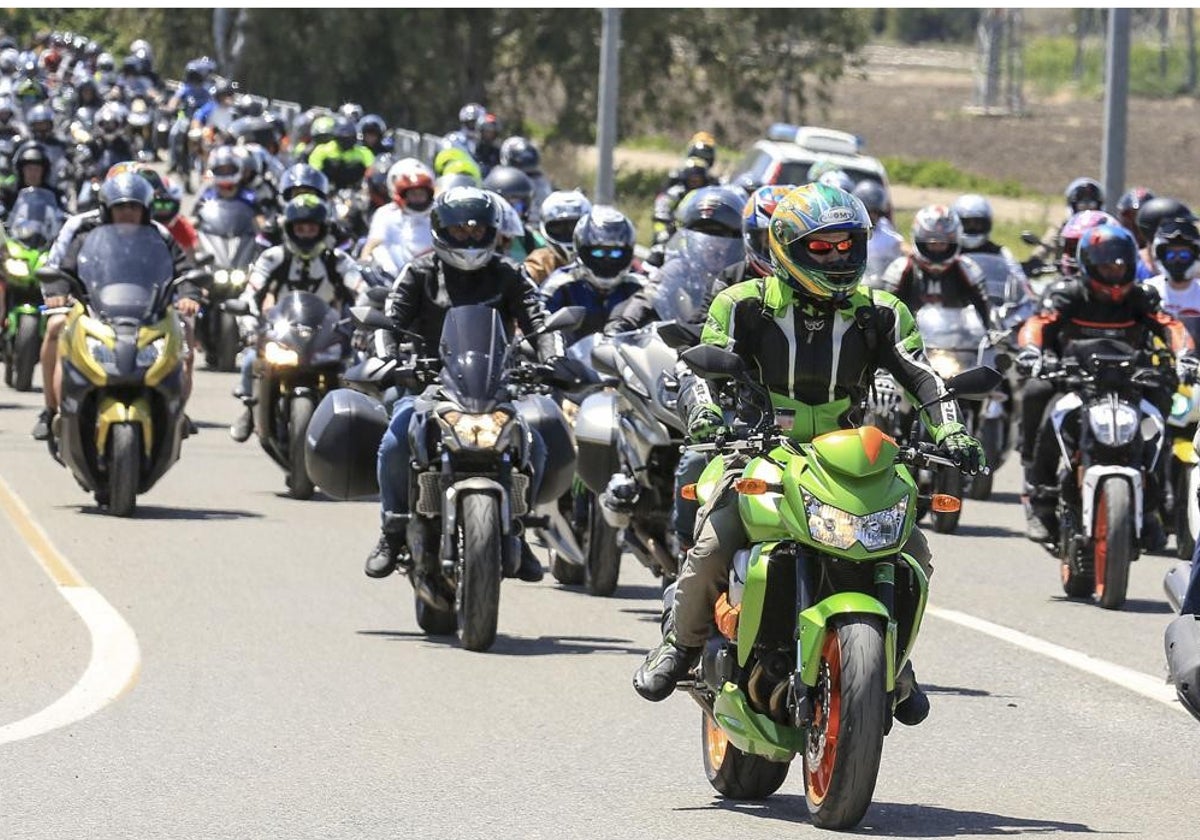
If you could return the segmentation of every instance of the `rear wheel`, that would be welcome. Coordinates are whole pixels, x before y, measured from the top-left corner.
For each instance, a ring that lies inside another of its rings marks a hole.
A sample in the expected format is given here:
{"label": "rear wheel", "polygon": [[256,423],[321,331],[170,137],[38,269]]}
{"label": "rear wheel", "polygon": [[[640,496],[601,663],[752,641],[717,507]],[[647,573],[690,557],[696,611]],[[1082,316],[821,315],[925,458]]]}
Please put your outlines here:
{"label": "rear wheel", "polygon": [[1104,480],[1099,489],[1094,512],[1094,552],[1095,590],[1101,606],[1107,609],[1121,609],[1126,599],[1130,563],[1134,557],[1133,517],[1134,509],[1130,484],[1122,478],[1113,477]]}
{"label": "rear wheel", "polygon": [[717,724],[711,713],[705,709],[701,717],[701,739],[705,773],[711,785],[725,797],[743,800],[760,800],[774,793],[785,781],[790,767],[788,763],[769,761],[762,757],[746,753],[729,743],[726,734]]}
{"label": "rear wheel", "polygon": [[315,488],[307,473],[305,458],[305,436],[315,408],[313,400],[310,396],[297,396],[291,402],[288,429],[288,451],[289,469],[287,479],[287,484],[290,496],[297,499],[310,499]]}
{"label": "rear wheel", "polygon": [[882,627],[877,619],[851,617],[839,621],[827,635],[821,657],[820,675],[817,683],[813,722],[809,729],[804,757],[805,785],[807,804],[814,826],[830,829],[843,829],[858,825],[871,801],[878,774],[886,725],[887,699],[885,676],[886,660]]}
{"label": "rear wheel", "polygon": [[32,389],[34,370],[39,358],[41,342],[40,331],[40,317],[32,314],[21,315],[19,321],[12,355],[9,360],[9,365],[15,369],[12,385],[19,391],[26,392]]}
{"label": "rear wheel", "polygon": [[111,515],[123,517],[131,516],[135,508],[141,463],[141,426],[122,422],[113,426],[110,431],[108,467],[108,508]]}
{"label": "rear wheel", "polygon": [[486,651],[494,642],[497,630],[502,558],[501,530],[498,499],[489,493],[473,492],[462,497],[459,524],[459,575],[456,599],[456,609],[461,640],[466,650]]}

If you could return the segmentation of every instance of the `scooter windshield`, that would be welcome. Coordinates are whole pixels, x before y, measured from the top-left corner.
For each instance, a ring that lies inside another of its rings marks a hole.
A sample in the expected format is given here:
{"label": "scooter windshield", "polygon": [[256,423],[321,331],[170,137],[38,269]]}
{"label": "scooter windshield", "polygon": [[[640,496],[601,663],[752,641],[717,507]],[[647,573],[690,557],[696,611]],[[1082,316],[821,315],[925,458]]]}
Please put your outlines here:
{"label": "scooter windshield", "polygon": [[173,262],[167,246],[154,227],[142,225],[107,224],[96,228],[88,233],[78,256],[79,277],[87,291],[93,310],[105,320],[133,320],[144,322],[154,317],[162,289],[172,280]]}
{"label": "scooter windshield", "polygon": [[19,192],[8,220],[10,235],[25,247],[35,250],[46,250],[58,232],[61,214],[56,198],[49,189],[37,187],[27,187]]}
{"label": "scooter windshield", "polygon": [[243,201],[217,198],[203,203],[200,212],[198,230],[201,247],[214,256],[214,267],[220,269],[245,268],[253,262],[256,248],[256,226],[254,210]]}
{"label": "scooter windshield", "polygon": [[654,303],[656,313],[662,320],[690,321],[701,307],[717,275],[730,266],[744,259],[744,244],[740,238],[720,237],[689,230],[682,230],[675,234],[667,245],[665,264],[655,276]]}
{"label": "scooter windshield", "polygon": [[986,332],[974,307],[950,308],[939,306],[927,305],[920,308],[916,315],[917,326],[927,349],[933,348],[976,351]]}
{"label": "scooter windshield", "polygon": [[441,383],[446,396],[457,402],[468,413],[483,413],[491,410],[503,397],[502,389],[505,382],[509,349],[508,336],[499,314],[494,308],[482,304],[450,308],[445,317],[439,349],[442,362]]}

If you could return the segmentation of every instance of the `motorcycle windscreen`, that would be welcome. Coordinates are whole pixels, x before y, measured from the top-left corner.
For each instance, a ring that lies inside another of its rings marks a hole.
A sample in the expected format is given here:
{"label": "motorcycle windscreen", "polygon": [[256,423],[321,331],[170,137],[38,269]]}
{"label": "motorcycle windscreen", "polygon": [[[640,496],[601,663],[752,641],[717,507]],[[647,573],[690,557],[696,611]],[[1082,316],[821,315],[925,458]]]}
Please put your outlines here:
{"label": "motorcycle windscreen", "polygon": [[200,238],[200,245],[203,250],[214,255],[214,268],[245,268],[253,262],[255,246],[256,226],[254,211],[246,202],[235,200],[214,199],[203,203],[197,228]]}
{"label": "motorcycle windscreen", "polygon": [[690,230],[683,230],[674,235],[667,246],[665,264],[655,276],[654,301],[655,310],[660,319],[687,322],[693,319],[701,307],[717,275],[732,265],[744,260],[744,244],[740,238],[719,237]]}
{"label": "motorcycle windscreen", "polygon": [[61,211],[54,194],[46,188],[28,187],[20,191],[9,216],[8,225],[10,236],[27,248],[38,250],[46,250],[58,232]]}
{"label": "motorcycle windscreen", "polygon": [[933,305],[921,306],[916,315],[916,321],[926,349],[937,348],[952,350],[968,350],[975,352],[986,332],[978,314],[973,307],[951,308]]}
{"label": "motorcycle windscreen", "polygon": [[450,308],[445,317],[439,348],[442,364],[441,383],[447,395],[469,413],[483,413],[491,410],[501,397],[507,367],[509,344],[507,333],[497,310],[482,304]]}
{"label": "motorcycle windscreen", "polygon": [[173,278],[173,263],[170,251],[155,227],[142,225],[108,224],[96,228],[88,233],[78,256],[79,277],[88,293],[92,308],[105,320],[131,319],[143,322],[151,318],[158,303],[160,292]]}
{"label": "motorcycle windscreen", "polygon": [[291,292],[282,297],[267,315],[268,319],[273,325],[271,332],[273,338],[303,353],[314,343],[321,340],[329,321],[337,319],[327,301],[312,292]]}

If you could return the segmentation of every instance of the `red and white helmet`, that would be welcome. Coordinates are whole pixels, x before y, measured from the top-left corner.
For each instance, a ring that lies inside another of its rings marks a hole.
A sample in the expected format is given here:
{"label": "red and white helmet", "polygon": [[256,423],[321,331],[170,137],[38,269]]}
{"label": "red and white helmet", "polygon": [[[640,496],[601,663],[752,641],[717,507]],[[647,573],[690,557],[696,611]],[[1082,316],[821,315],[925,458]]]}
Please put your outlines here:
{"label": "red and white helmet", "polygon": [[954,263],[961,250],[962,224],[957,214],[950,207],[943,205],[932,205],[920,209],[915,216],[912,228],[913,256],[920,267],[926,271],[936,274],[943,272]]}
{"label": "red and white helmet", "polygon": [[1085,210],[1076,213],[1070,217],[1061,230],[1062,251],[1059,268],[1062,277],[1076,277],[1080,272],[1077,257],[1078,246],[1085,231],[1101,225],[1121,225],[1120,221],[1106,212],[1097,210]]}
{"label": "red and white helmet", "polygon": [[[404,210],[423,215],[429,213],[433,205],[434,189],[434,178],[432,170],[422,162],[414,158],[404,158],[394,164],[388,171],[387,178],[394,202]],[[407,197],[408,191],[419,188],[427,191],[427,198],[422,202],[411,202]]]}

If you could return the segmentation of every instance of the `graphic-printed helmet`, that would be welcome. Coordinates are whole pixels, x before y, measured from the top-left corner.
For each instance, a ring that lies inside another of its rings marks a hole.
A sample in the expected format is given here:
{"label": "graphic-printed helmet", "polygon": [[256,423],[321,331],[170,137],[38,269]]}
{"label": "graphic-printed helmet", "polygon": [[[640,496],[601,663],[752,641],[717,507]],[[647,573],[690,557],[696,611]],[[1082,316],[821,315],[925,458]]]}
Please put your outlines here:
{"label": "graphic-printed helmet", "polygon": [[1063,277],[1074,277],[1080,273],[1077,258],[1078,246],[1084,232],[1101,225],[1119,225],[1119,221],[1108,213],[1097,210],[1085,210],[1072,216],[1063,227],[1060,236],[1062,243],[1062,254],[1059,267],[1060,273]]}
{"label": "graphic-printed helmet", "polygon": [[778,205],[792,190],[796,189],[795,185],[769,185],[761,187],[752,194],[745,204],[742,216],[742,228],[747,257],[754,272],[760,276],[769,276],[773,271],[769,242],[769,229],[771,218]]}
{"label": "graphic-printed helmet", "polygon": [[1133,187],[1128,190],[1119,198],[1115,208],[1114,215],[1120,220],[1121,224],[1133,233],[1140,248],[1144,247],[1146,242],[1137,226],[1137,215],[1142,205],[1156,197],[1146,187]]}
{"label": "graphic-printed helmet", "polygon": [[[294,254],[304,259],[311,259],[320,254],[324,247],[329,230],[329,208],[327,202],[312,194],[301,194],[288,201],[284,209],[284,245]],[[318,230],[315,235],[301,236],[296,230],[296,226],[305,223],[317,224]]]}
{"label": "graphic-printed helmet", "polygon": [[[431,211],[434,199],[435,185],[432,171],[422,162],[414,158],[405,158],[392,165],[387,174],[393,200],[400,207],[417,214],[426,215]],[[428,195],[423,199],[414,201],[408,198],[408,192],[414,189],[425,189]]]}
{"label": "graphic-printed helmet", "polygon": [[592,204],[583,193],[577,190],[569,191],[561,190],[553,192],[545,198],[541,206],[540,231],[549,246],[567,261],[575,258],[574,233],[578,221],[592,210]]}
{"label": "graphic-printed helmet", "polygon": [[634,226],[624,214],[612,206],[598,205],[592,207],[591,211],[579,220],[573,235],[575,249],[586,280],[599,291],[606,292],[614,288],[621,274],[629,268],[633,260],[636,237]]}
{"label": "graphic-printed helmet", "polygon": [[1091,298],[1100,302],[1120,303],[1134,286],[1138,257],[1136,243],[1132,234],[1118,224],[1104,224],[1086,231],[1080,241],[1077,255],[1080,271]]}
{"label": "graphic-printed helmet", "polygon": [[844,300],[858,287],[866,267],[868,242],[871,224],[867,210],[860,200],[845,191],[819,183],[809,183],[792,190],[777,206],[770,225],[769,244],[775,276],[809,299],[822,302]]}
{"label": "graphic-printed helmet", "polygon": [[913,256],[919,266],[926,271],[937,274],[944,271],[954,263],[961,249],[962,223],[957,215],[951,208],[944,205],[932,205],[920,209],[914,218],[912,229],[912,238],[914,247]]}

